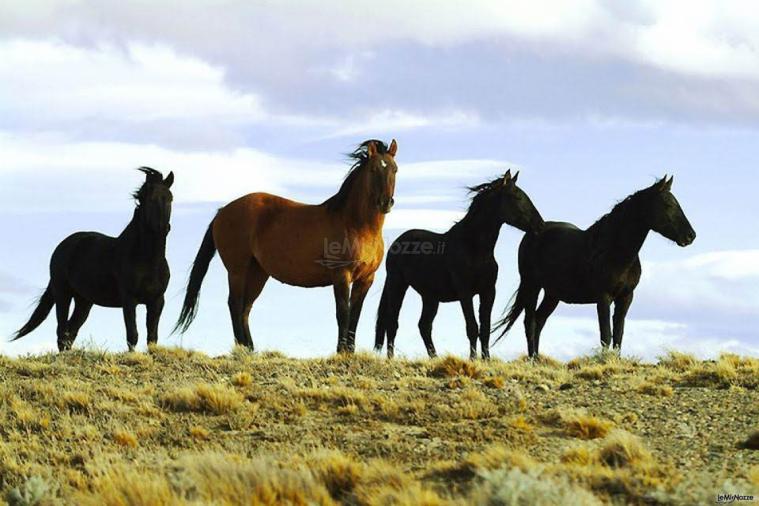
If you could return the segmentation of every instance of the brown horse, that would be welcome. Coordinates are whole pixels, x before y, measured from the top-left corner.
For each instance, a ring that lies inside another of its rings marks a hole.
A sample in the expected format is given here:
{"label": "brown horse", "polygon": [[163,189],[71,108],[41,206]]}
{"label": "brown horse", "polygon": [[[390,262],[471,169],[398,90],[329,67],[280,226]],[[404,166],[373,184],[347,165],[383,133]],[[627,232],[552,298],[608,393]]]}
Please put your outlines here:
{"label": "brown horse", "polygon": [[291,285],[306,287],[333,286],[338,324],[338,352],[354,352],[355,334],[363,302],[383,258],[384,248],[382,233],[385,215],[392,209],[395,185],[397,144],[394,139],[389,147],[381,141],[369,140],[361,144],[350,156],[355,161],[338,192],[320,205],[308,205],[266,193],[252,193],[232,202],[220,210],[208,228],[193,265],[182,310],[174,330],[186,331],[195,317],[201,285],[211,260],[217,249],[228,272],[229,294],[228,304],[236,343],[254,349],[248,322],[252,306],[270,277]]}

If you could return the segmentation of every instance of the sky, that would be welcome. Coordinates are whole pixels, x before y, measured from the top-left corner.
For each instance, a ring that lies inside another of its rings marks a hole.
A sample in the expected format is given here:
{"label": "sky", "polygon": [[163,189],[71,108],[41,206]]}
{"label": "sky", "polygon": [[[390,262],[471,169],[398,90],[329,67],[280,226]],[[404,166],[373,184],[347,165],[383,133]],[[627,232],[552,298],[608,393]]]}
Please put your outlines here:
{"label": "sky", "polygon": [[[12,344],[5,339],[23,324],[48,281],[48,260],[57,243],[76,230],[95,230],[116,236],[130,219],[134,205],[129,195],[143,180],[135,168],[144,165],[176,173],[174,214],[167,254],[172,271],[159,342],[215,354],[227,353],[234,344],[227,311],[225,272],[216,258],[202,290],[199,317],[185,336],[169,336],[180,307],[187,272],[216,208],[248,192],[265,191],[316,204],[336,192],[348,168],[344,154],[366,138],[398,140],[396,204],[384,227],[386,247],[407,228],[445,230],[464,215],[468,201],[465,189],[511,169],[520,171],[519,182],[545,218],[588,226],[620,200],[665,174],[675,174],[673,190],[698,234],[694,244],[684,249],[653,233],[642,248],[643,276],[628,318],[622,352],[650,360],[673,348],[709,358],[726,351],[759,356],[759,201],[757,194],[759,147],[759,7],[752,1],[473,0],[469,2],[296,0],[258,1],[187,0],[182,2],[5,0],[0,9],[0,354],[16,355],[56,349],[54,314],[34,333]],[[269,282],[250,315],[256,348],[300,357],[325,356],[334,352],[337,334],[331,288],[305,289]],[[563,360],[592,352],[599,344],[595,307],[560,305],[543,332],[540,351]],[[94,308],[76,343],[121,352],[126,346],[120,310]],[[517,286],[516,251],[522,234],[504,225],[495,253],[500,267],[494,318],[504,309]],[[468,356],[468,343],[459,304],[442,304],[432,331],[438,352]],[[416,325],[421,307],[418,295],[410,291],[403,307],[395,350],[411,358],[425,355]],[[367,297],[356,343],[359,349],[372,349],[375,313],[384,280],[384,265]],[[520,325],[492,350],[495,357],[513,358],[527,351]],[[140,347],[145,347],[145,330],[141,323]]]}

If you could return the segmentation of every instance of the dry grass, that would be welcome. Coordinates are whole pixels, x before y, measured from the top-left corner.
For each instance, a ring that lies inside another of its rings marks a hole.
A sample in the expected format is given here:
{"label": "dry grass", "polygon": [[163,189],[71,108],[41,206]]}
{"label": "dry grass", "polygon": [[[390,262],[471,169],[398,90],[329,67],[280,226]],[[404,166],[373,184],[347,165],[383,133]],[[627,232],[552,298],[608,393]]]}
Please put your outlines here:
{"label": "dry grass", "polygon": [[694,503],[724,489],[726,482],[747,487],[759,481],[759,453],[756,448],[757,360],[728,354],[707,363],[672,353],[655,366],[603,352],[564,364],[553,359],[475,362],[449,357],[430,361],[384,360],[369,354],[294,361],[276,353],[253,354],[241,349],[218,359],[179,348],[151,347],[149,354],[110,354],[82,351],[12,360],[0,356],[0,496],[12,504],[98,504],[113,505],[280,504],[421,505],[505,504]]}

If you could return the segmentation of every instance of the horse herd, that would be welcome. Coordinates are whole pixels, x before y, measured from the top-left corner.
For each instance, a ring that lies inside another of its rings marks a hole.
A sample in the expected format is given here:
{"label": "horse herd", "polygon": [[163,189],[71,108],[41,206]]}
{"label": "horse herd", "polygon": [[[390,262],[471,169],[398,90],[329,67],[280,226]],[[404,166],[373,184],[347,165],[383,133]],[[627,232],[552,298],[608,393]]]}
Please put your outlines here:
{"label": "horse herd", "polygon": [[[475,359],[479,340],[482,359],[490,358],[490,334],[501,331],[498,340],[512,327],[523,311],[529,357],[538,356],[541,330],[559,302],[596,305],[602,346],[621,349],[625,318],[642,272],[638,254],[650,230],[684,247],[693,242],[696,234],[671,191],[673,179],[665,177],[624,199],[589,228],[582,230],[569,223],[545,221],[525,192],[517,186],[518,175],[507,171],[503,176],[470,188],[473,197],[466,215],[443,234],[417,229],[402,233],[389,248],[386,264],[387,274],[376,319],[375,349],[380,352],[386,343],[388,358],[393,356],[400,309],[409,285],[424,301],[418,327],[429,356],[436,356],[431,330],[440,302],[459,301],[465,318],[471,358]],[[235,200],[219,210],[209,226],[193,264],[181,313],[173,330],[186,332],[197,313],[201,284],[217,251],[227,271],[229,290],[228,304],[236,343],[254,349],[248,319],[252,307],[270,276],[289,285],[306,287],[333,286],[338,327],[337,352],[352,353],[363,303],[384,255],[383,224],[394,203],[397,143],[367,140],[352,153],[353,164],[337,193],[319,205],[309,205],[266,193],[253,193]],[[51,257],[49,283],[28,322],[14,336],[14,341],[38,328],[55,306],[57,319],[57,341],[60,352],[71,348],[93,305],[123,308],[128,348],[133,350],[138,340],[135,307],[143,303],[147,308],[147,343],[158,343],[158,328],[170,275],[165,253],[171,218],[173,171],[165,179],[159,171],[142,166],[146,182],[133,194],[137,204],[131,221],[117,238],[93,232],[77,232],[60,243]],[[490,326],[498,268],[493,251],[504,222],[524,232],[518,255],[520,285],[504,318]],[[479,323],[472,303],[475,295],[479,296]]]}

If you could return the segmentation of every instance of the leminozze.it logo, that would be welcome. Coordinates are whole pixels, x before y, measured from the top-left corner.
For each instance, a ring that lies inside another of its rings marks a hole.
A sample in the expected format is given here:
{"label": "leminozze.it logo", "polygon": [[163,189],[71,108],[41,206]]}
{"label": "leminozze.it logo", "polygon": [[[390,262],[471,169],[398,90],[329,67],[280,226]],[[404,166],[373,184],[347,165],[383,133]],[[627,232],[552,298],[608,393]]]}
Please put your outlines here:
{"label": "leminozze.it logo", "polygon": [[733,494],[718,494],[716,498],[716,503],[721,504],[728,504],[738,502],[752,502],[755,500],[755,496],[751,495]]}
{"label": "leminozze.it logo", "polygon": [[342,241],[330,241],[325,237],[324,242],[323,257],[314,261],[317,263],[329,269],[335,269],[351,265],[356,262],[352,260],[346,260],[346,257],[350,258],[354,252],[358,251],[359,244],[356,240],[352,243],[347,237]]}

